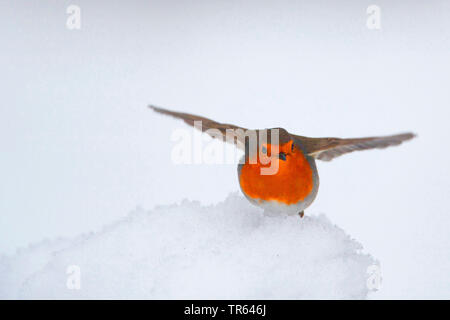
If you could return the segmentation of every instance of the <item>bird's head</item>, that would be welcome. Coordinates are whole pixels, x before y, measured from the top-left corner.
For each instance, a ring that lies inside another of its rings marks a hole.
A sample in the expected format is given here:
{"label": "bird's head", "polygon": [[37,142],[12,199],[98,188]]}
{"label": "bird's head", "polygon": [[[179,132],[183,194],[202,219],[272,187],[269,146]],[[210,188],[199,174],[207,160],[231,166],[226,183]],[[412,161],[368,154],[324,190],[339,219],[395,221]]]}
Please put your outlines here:
{"label": "bird's head", "polygon": [[248,161],[253,160],[253,163],[257,162],[259,163],[266,164],[275,159],[279,159],[285,162],[294,151],[295,147],[294,142],[290,134],[284,128],[271,128],[269,129],[257,130],[256,139],[248,139],[246,142],[246,153]]}

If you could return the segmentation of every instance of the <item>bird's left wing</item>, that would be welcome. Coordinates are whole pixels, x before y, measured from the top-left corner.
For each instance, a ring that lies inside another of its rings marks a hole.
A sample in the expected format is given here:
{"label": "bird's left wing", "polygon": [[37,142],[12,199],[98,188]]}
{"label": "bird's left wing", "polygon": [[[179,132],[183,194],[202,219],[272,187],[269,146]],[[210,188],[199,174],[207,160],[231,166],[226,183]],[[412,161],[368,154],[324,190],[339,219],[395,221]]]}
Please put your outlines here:
{"label": "bird's left wing", "polygon": [[[208,133],[211,137],[216,138],[222,139],[222,141],[233,143],[238,147],[245,150],[245,134],[248,130],[248,129],[231,124],[221,123],[215,121],[207,118],[192,114],[187,113],[177,112],[154,106],[150,105],[149,108],[153,109],[155,112],[171,116],[175,118],[181,119],[187,124]],[[201,128],[196,126],[194,122],[201,122]]]}
{"label": "bird's left wing", "polygon": [[291,136],[298,140],[302,145],[304,147],[307,154],[317,159],[325,161],[329,161],[341,155],[355,151],[374,149],[380,149],[401,144],[403,142],[411,139],[415,137],[415,134],[411,133],[404,133],[395,135],[378,137],[356,138],[345,139],[335,138],[311,138],[302,136],[292,135]]}

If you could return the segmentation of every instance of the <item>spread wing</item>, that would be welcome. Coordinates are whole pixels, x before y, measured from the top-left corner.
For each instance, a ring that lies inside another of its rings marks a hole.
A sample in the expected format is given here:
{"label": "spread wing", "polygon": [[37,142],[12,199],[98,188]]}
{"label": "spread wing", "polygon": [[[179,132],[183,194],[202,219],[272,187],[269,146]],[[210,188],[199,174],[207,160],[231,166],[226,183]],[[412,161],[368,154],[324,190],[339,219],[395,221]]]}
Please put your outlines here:
{"label": "spread wing", "polygon": [[202,132],[208,133],[211,137],[221,139],[226,142],[235,143],[240,149],[245,149],[245,133],[248,129],[230,124],[216,122],[216,121],[203,117],[187,113],[178,112],[172,111],[154,106],[150,105],[149,108],[153,109],[155,112],[171,116],[175,118],[182,119],[185,123],[198,129],[201,129],[196,126],[194,122],[201,122],[201,128]]}
{"label": "spread wing", "polygon": [[411,133],[404,133],[395,135],[378,137],[356,138],[351,139],[329,138],[314,138],[292,135],[291,136],[299,140],[305,149],[307,153],[317,159],[325,161],[329,161],[341,155],[355,151],[374,149],[382,149],[387,147],[399,145],[403,142],[411,139],[415,137],[415,134]]}

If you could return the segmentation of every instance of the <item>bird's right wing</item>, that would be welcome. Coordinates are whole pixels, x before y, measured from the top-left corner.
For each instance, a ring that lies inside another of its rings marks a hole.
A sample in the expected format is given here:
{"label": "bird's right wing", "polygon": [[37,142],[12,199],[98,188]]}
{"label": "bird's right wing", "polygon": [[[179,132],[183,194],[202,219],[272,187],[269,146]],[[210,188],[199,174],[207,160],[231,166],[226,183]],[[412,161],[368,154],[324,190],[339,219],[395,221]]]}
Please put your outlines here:
{"label": "bird's right wing", "polygon": [[236,144],[236,146],[242,149],[245,149],[245,134],[248,130],[245,128],[233,125],[232,124],[220,123],[210,119],[196,115],[185,113],[172,111],[162,108],[150,105],[149,107],[155,111],[155,112],[171,116],[175,118],[182,119],[185,123],[198,129],[201,129],[196,126],[194,122],[201,122],[201,128],[202,132],[208,133],[211,137],[216,138],[222,139],[222,141]]}
{"label": "bird's right wing", "polygon": [[311,138],[302,136],[290,135],[300,141],[308,155],[312,156],[317,159],[325,161],[329,161],[341,155],[355,151],[374,149],[380,149],[401,144],[403,142],[411,139],[415,137],[415,134],[411,133],[404,133],[395,135],[378,137],[356,138],[347,139],[333,138]]}

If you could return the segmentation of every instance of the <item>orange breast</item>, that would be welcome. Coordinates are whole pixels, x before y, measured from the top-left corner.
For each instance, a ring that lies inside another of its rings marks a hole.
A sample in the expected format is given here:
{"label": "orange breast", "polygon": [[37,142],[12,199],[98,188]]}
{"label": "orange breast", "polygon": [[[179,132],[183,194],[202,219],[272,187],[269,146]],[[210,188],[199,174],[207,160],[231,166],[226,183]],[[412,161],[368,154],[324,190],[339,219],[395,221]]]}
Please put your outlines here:
{"label": "orange breast", "polygon": [[286,161],[276,158],[271,161],[278,161],[278,172],[273,175],[261,175],[261,167],[270,167],[270,164],[264,165],[258,162],[254,164],[246,163],[242,166],[239,182],[244,193],[248,196],[256,200],[265,200],[267,201],[274,200],[288,205],[297,203],[303,200],[309,195],[313,188],[313,172],[306,158],[303,154],[301,150],[295,147],[291,152],[292,141],[288,144],[280,146],[280,151],[286,151]]}

